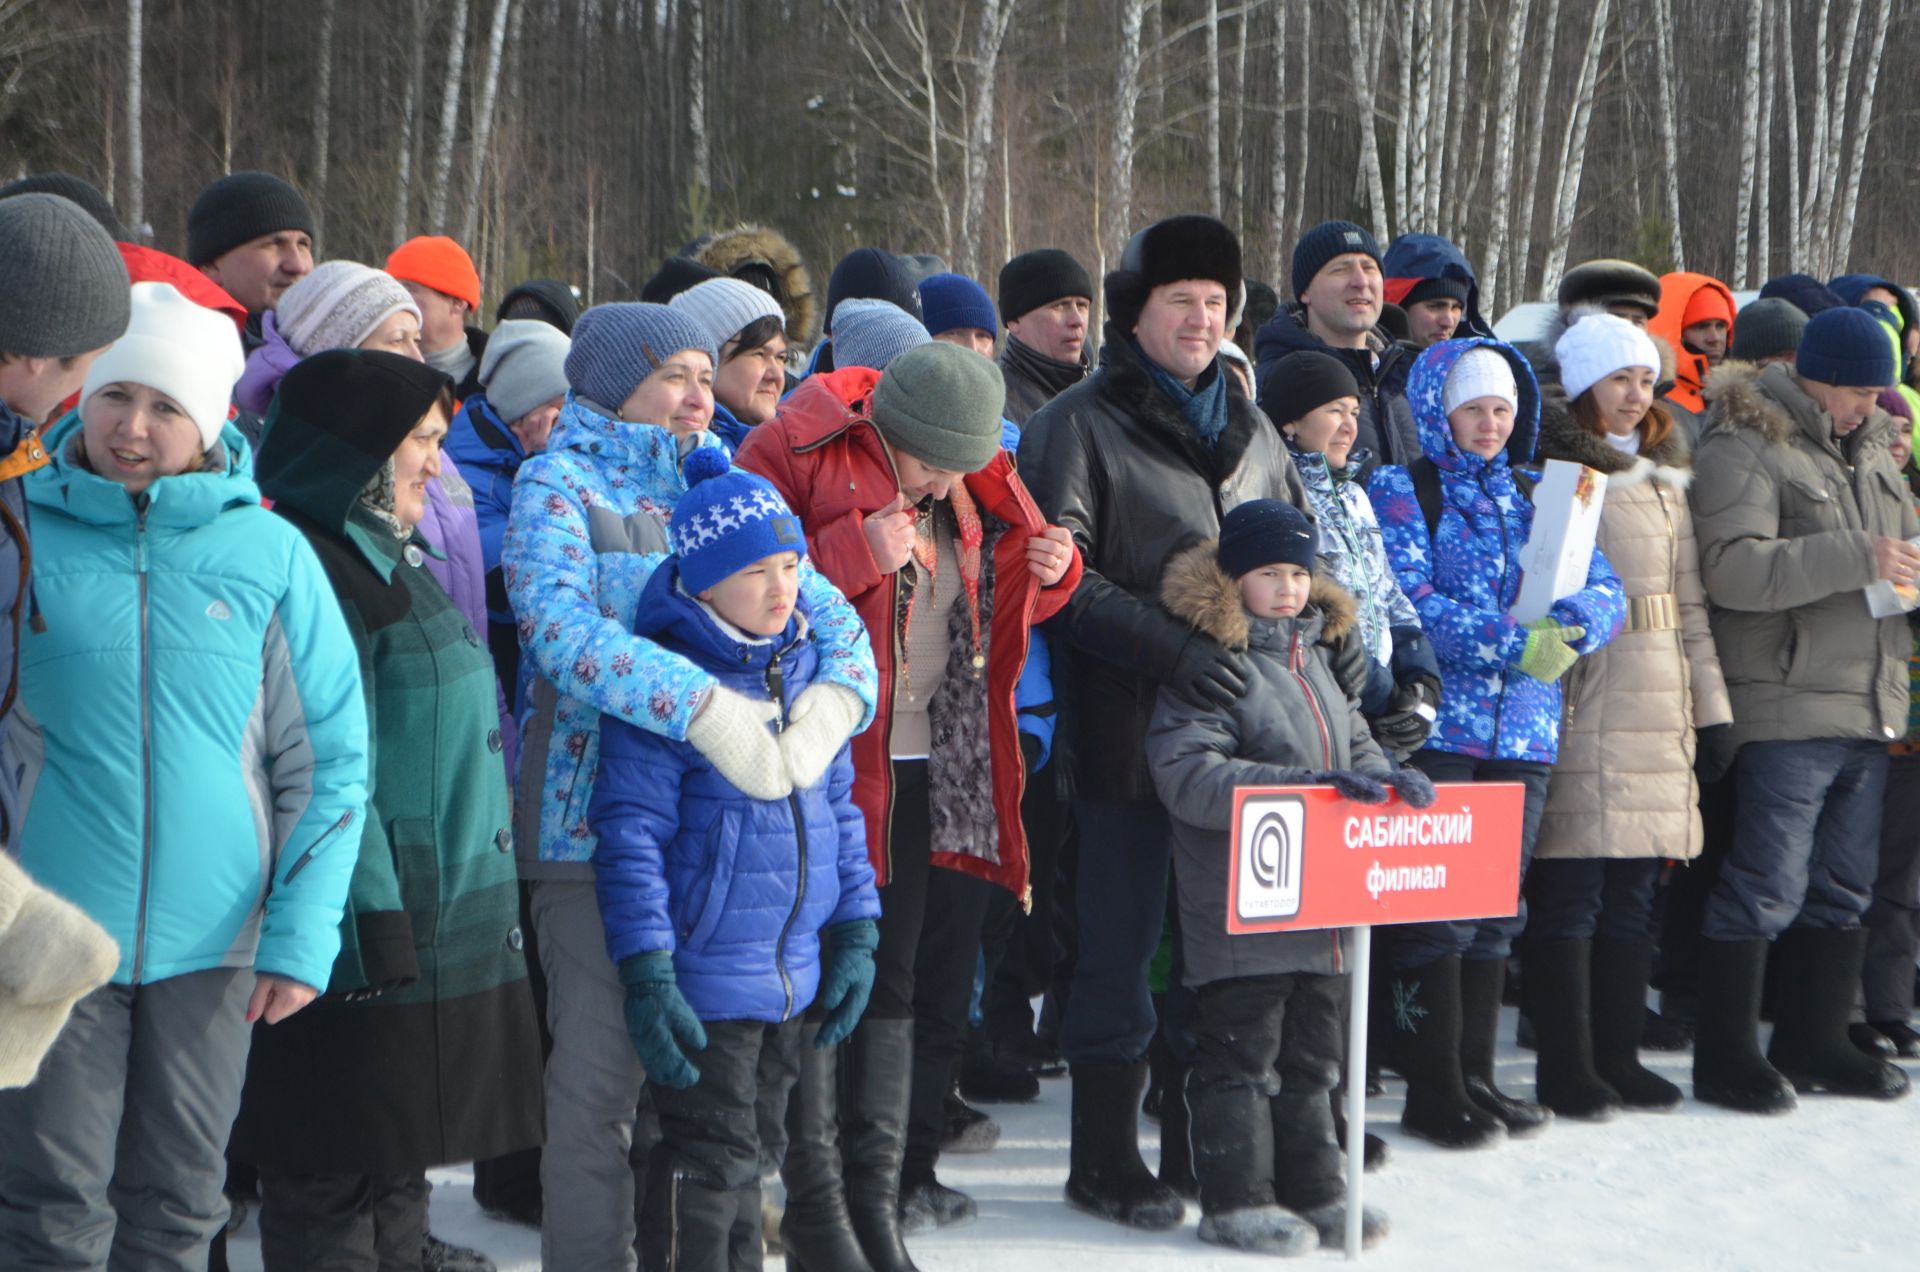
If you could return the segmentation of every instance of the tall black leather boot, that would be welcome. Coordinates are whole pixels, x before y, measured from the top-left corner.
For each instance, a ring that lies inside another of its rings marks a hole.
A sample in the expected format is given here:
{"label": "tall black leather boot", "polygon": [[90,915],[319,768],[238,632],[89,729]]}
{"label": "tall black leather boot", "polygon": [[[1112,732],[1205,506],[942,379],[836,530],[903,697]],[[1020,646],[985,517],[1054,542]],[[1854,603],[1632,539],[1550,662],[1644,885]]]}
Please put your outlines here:
{"label": "tall black leather boot", "polygon": [[860,1248],[874,1272],[918,1272],[902,1240],[897,1209],[913,1069],[913,1021],[909,1019],[868,1019],[863,1020],[841,1052],[841,1119],[844,1179],[850,1223]]}

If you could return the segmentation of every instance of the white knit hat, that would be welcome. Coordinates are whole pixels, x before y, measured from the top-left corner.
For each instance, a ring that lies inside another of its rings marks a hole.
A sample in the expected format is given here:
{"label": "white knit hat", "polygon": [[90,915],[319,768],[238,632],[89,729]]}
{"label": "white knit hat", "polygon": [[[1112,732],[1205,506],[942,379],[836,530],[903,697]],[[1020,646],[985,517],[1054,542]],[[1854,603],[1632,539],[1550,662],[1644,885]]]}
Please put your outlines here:
{"label": "white knit hat", "polygon": [[211,448],[227,421],[232,390],[246,363],[233,319],[190,301],[168,283],[142,282],[131,286],[131,319],[125,334],[94,360],[81,390],[82,404],[103,386],[117,383],[143,385],[164,394],[183,409],[199,430],[203,448]]}
{"label": "white knit hat", "polygon": [[275,308],[276,326],[284,341],[302,358],[330,349],[358,347],[391,315],[405,310],[420,318],[420,311],[408,291],[387,273],[353,261],[337,260],[321,264],[288,288]]}
{"label": "white knit hat", "polygon": [[780,318],[784,326],[784,311],[772,295],[758,287],[731,277],[723,277],[708,280],[672,297],[667,304],[707,330],[717,348],[732,339],[747,327],[765,317]]}
{"label": "white knit hat", "polygon": [[1658,376],[1661,370],[1661,360],[1652,336],[1633,323],[1615,315],[1602,313],[1585,316],[1564,332],[1555,345],[1555,354],[1560,366],[1562,384],[1569,399],[1577,398],[1594,384],[1624,368],[1643,366]]}
{"label": "white knit hat", "polygon": [[1462,404],[1484,397],[1501,398],[1518,411],[1518,391],[1513,368],[1506,356],[1487,346],[1477,346],[1461,356],[1450,370],[1443,388],[1443,407],[1449,415]]}

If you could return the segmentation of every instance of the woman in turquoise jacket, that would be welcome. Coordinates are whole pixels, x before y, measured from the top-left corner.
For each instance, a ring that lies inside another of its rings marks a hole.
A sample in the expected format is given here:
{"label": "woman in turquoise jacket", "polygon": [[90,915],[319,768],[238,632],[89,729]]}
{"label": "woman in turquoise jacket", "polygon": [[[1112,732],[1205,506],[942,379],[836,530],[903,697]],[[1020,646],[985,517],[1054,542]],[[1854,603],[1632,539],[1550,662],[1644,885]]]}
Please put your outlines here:
{"label": "woman in turquoise jacket", "polygon": [[82,1001],[35,1085],[0,1098],[0,1266],[205,1267],[207,1242],[225,1221],[223,1149],[238,1106],[252,1021],[278,1024],[325,990],[335,958],[366,792],[366,722],[356,654],[319,562],[296,530],[261,507],[245,440],[226,422],[229,393],[243,363],[232,320],[192,304],[166,283],[134,286],[131,327],[90,369],[78,409],[48,432],[49,462],[26,481],[35,527],[35,605],[20,646],[19,710],[5,762],[22,770],[20,859],[36,880],[80,907],[116,939],[121,953],[112,983]]}

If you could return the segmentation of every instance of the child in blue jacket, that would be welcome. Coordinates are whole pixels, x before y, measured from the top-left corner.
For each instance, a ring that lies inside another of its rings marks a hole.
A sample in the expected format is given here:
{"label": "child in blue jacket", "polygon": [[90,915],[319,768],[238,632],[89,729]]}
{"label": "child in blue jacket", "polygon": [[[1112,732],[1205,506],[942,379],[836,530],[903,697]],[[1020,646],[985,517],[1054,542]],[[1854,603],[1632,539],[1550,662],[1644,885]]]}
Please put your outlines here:
{"label": "child in blue jacket", "polygon": [[[627,989],[626,1024],[648,1076],[661,1125],[642,1225],[650,1266],[667,1266],[669,1247],[692,1267],[757,1267],[760,1246],[759,1149],[755,1109],[759,1074],[793,1074],[804,1041],[828,1050],[853,1031],[872,989],[879,906],[860,812],[851,796],[853,765],[844,743],[821,779],[778,800],[756,800],[729,782],[700,750],[606,715],[601,722],[601,757],[588,819],[598,839],[593,861],[609,952]],[[763,709],[770,729],[784,730],[793,704],[820,668],[807,606],[799,598],[799,567],[806,548],[799,521],[766,480],[729,467],[724,451],[698,450],[685,465],[690,488],[675,507],[668,531],[675,552],[653,573],[640,600],[636,633],[687,659]]]}

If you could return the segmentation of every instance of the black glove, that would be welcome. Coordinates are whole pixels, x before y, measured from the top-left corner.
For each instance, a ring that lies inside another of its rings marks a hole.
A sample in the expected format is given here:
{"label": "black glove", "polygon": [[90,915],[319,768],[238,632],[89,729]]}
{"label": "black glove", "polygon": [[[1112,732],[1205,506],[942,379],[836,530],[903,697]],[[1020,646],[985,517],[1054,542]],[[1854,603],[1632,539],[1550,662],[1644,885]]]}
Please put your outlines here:
{"label": "black glove", "polygon": [[1202,709],[1226,709],[1247,691],[1249,670],[1245,657],[1226,648],[1210,637],[1196,632],[1183,646],[1167,687],[1191,704]]}
{"label": "black glove", "polygon": [[1384,780],[1386,785],[1399,795],[1404,802],[1416,809],[1428,809],[1435,801],[1438,795],[1431,781],[1421,770],[1411,767],[1405,767],[1390,774]]}
{"label": "black glove", "polygon": [[1738,753],[1733,743],[1731,724],[1722,724],[1698,729],[1696,733],[1696,771],[1701,784],[1708,785],[1721,781],[1731,772]]}
{"label": "black glove", "polygon": [[1436,682],[1422,679],[1400,685],[1392,694],[1387,710],[1369,722],[1375,738],[1383,746],[1401,755],[1410,754],[1424,744],[1434,724],[1440,689]]}
{"label": "black glove", "polygon": [[1354,771],[1344,770],[1331,770],[1313,774],[1309,780],[1310,784],[1332,786],[1341,797],[1352,802],[1371,805],[1385,804],[1389,797],[1388,789],[1381,782]]}

